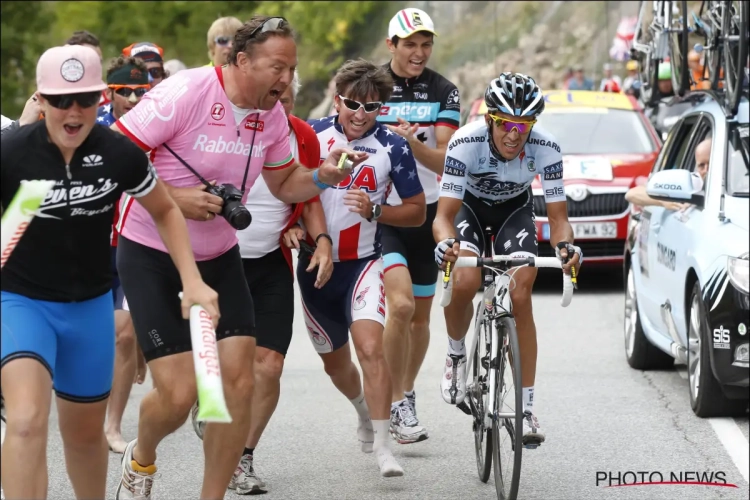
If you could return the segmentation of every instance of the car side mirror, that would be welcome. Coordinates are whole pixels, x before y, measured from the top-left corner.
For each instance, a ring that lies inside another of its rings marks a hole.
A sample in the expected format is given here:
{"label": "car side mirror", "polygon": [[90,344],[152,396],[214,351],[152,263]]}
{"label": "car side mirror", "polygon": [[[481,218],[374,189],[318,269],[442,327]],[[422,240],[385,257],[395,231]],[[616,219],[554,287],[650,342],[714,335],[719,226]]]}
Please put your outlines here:
{"label": "car side mirror", "polygon": [[702,178],[696,173],[681,169],[672,169],[654,173],[649,180],[646,187],[646,192],[651,198],[662,201],[671,202],[686,202],[702,206],[704,198]]}

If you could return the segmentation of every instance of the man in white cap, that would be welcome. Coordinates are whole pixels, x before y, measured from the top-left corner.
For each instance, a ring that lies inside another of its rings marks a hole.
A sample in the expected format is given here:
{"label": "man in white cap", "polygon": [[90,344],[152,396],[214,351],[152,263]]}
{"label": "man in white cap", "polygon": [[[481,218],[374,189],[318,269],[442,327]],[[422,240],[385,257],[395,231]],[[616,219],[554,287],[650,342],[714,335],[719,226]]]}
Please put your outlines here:
{"label": "man in white cap", "polygon": [[613,71],[612,67],[610,63],[605,63],[603,66],[603,73],[604,75],[600,83],[599,91],[606,91],[606,89],[612,86],[609,82],[616,82],[616,88],[622,89],[623,87],[622,81],[618,75],[613,75]]}
{"label": "man in white cap", "polygon": [[[431,54],[436,33],[433,21],[428,14],[418,9],[408,8],[400,11],[391,19],[386,44],[393,57],[387,66],[394,80],[393,92],[389,102],[385,103],[378,119],[387,124],[390,131],[399,134],[407,140],[416,161],[419,178],[424,190],[427,206],[426,222],[421,226],[409,228],[381,225],[388,315],[384,335],[384,349],[392,378],[391,434],[400,444],[414,443],[427,439],[428,433],[416,418],[414,384],[429,345],[429,317],[439,271],[433,257],[434,244],[432,230],[438,199],[438,177],[443,171],[448,143],[460,121],[460,95],[456,86],[438,73],[426,67]],[[401,205],[401,200],[393,189],[385,203],[389,205]]]}
{"label": "man in white cap", "polygon": [[2,210],[6,210],[24,179],[47,179],[55,182],[2,270],[1,293],[1,321],[2,393],[7,410],[7,431],[3,447],[2,484],[8,499],[47,498],[47,434],[52,390],[57,394],[56,403],[68,474],[77,498],[105,498],[108,458],[104,429],[105,413],[112,382],[115,340],[110,242],[114,206],[124,192],[136,198],[154,220],[178,270],[183,291],[182,314],[185,319],[191,304],[202,304],[218,322],[218,295],[203,282],[191,247],[185,218],[139,147],[110,129],[96,125],[96,111],[103,89],[101,59],[91,47],[72,45],[47,49],[37,64],[37,98],[46,118],[4,135],[0,152],[0,187]]}

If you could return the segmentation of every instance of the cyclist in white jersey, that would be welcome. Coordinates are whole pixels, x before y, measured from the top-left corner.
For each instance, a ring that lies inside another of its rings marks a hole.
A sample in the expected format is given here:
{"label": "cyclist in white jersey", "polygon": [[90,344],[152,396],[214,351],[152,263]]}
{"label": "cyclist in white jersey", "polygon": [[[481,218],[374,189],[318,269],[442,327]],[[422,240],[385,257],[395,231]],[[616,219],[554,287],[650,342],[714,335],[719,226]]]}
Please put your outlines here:
{"label": "cyclist in white jersey", "polygon": [[[582,261],[580,249],[573,245],[573,232],[568,219],[560,148],[552,135],[534,126],[537,117],[544,109],[544,96],[533,79],[525,75],[506,72],[490,82],[485,94],[485,101],[488,111],[484,121],[475,121],[458,130],[448,146],[437,214],[433,227],[436,261],[443,268],[445,261],[454,262],[457,256],[482,256],[485,244],[485,227],[493,227],[495,253],[520,257],[538,255],[537,238],[530,185],[538,174],[541,178],[550,226],[552,245],[564,263],[564,273],[570,273],[571,264],[577,269]],[[464,339],[473,315],[472,301],[480,285],[481,271],[478,267],[455,269],[452,301],[445,311],[449,345],[440,392],[449,404],[461,404],[466,394],[465,374],[466,358]],[[533,410],[537,347],[535,326],[532,314],[531,294],[537,268],[523,267],[512,270],[513,279],[510,292],[520,345],[524,412],[524,444],[540,444],[545,438]]]}

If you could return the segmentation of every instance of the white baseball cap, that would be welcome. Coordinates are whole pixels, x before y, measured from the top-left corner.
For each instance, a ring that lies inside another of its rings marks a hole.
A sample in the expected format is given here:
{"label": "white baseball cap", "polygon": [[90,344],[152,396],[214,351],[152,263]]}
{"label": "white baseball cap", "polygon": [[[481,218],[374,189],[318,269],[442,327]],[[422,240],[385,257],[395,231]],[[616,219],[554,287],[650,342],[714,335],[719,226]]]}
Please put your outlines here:
{"label": "white baseball cap", "polygon": [[437,36],[435,31],[434,24],[430,16],[422,10],[413,8],[408,8],[400,11],[392,18],[389,24],[388,38],[392,38],[397,35],[400,38],[406,38],[419,31],[425,31]]}
{"label": "white baseball cap", "polygon": [[107,88],[107,84],[102,80],[102,65],[98,54],[91,47],[79,45],[67,45],[48,49],[38,60],[36,76],[38,92],[42,94],[57,95],[101,91]]}

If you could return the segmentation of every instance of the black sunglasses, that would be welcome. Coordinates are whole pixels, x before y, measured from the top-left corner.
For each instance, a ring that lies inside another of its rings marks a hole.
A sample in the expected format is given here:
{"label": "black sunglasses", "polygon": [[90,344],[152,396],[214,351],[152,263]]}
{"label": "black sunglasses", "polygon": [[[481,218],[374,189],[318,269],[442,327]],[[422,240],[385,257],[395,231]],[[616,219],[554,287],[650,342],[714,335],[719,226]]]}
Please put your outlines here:
{"label": "black sunglasses", "polygon": [[351,111],[356,112],[363,106],[366,113],[373,113],[379,110],[382,106],[382,102],[377,101],[373,102],[362,103],[358,101],[344,97],[340,95],[338,96],[344,105]]}
{"label": "black sunglasses", "polygon": [[224,47],[228,46],[229,44],[233,42],[233,37],[225,36],[216,36],[214,42],[215,40],[216,45],[218,45]]}
{"label": "black sunglasses", "polygon": [[57,95],[47,95],[41,94],[44,99],[52,106],[58,109],[67,110],[73,106],[74,102],[83,108],[89,108],[99,104],[101,97],[101,92],[95,91],[91,92]]}
{"label": "black sunglasses", "polygon": [[257,27],[250,33],[249,38],[253,38],[260,31],[259,35],[268,31],[274,31],[281,28],[286,24],[288,24],[288,22],[285,18],[281,17],[271,17],[265,21]]}
{"label": "black sunglasses", "polygon": [[127,99],[134,93],[139,98],[144,96],[149,89],[144,87],[133,88],[129,87],[120,87],[115,90],[115,93]]}
{"label": "black sunglasses", "polygon": [[166,74],[165,70],[161,67],[153,67],[148,69],[148,71],[153,78],[165,78]]}

